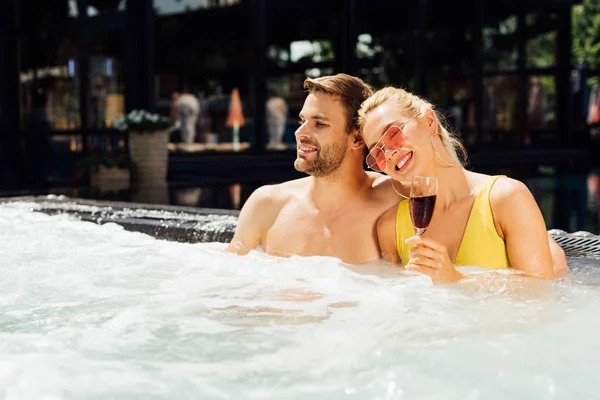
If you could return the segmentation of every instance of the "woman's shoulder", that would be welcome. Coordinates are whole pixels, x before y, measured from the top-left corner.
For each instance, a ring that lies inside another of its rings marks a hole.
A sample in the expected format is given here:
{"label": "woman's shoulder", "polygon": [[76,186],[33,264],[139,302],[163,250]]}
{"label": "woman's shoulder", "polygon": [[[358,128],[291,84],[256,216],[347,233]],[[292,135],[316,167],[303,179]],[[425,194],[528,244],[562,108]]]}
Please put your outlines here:
{"label": "woman's shoulder", "polygon": [[[502,175],[493,175],[477,174],[478,176],[474,178],[479,182],[479,186],[478,190],[482,190],[486,189],[489,200],[489,205],[496,230],[501,238],[505,238],[506,226],[521,212],[530,212],[532,207],[537,205],[531,193],[525,184],[518,180]],[[485,184],[486,188],[482,188]]]}
{"label": "woman's shoulder", "polygon": [[390,207],[379,216],[377,223],[378,228],[389,228],[395,225],[396,220],[399,206],[409,200],[402,199],[400,202],[395,202],[397,203]]}
{"label": "woman's shoulder", "polygon": [[475,192],[479,191],[484,185],[492,185],[490,189],[489,189],[491,201],[504,199],[512,195],[522,193],[529,193],[529,190],[525,184],[518,180],[509,177],[505,175],[492,175],[473,172],[469,171],[469,180]]}
{"label": "woman's shoulder", "polygon": [[513,218],[522,212],[529,212],[537,207],[537,203],[529,189],[522,181],[505,176],[499,176],[490,191],[489,200],[494,218],[501,226],[506,218]]}
{"label": "woman's shoulder", "polygon": [[490,191],[490,202],[504,201],[510,199],[514,200],[524,195],[527,196],[532,196],[527,186],[522,181],[502,175],[497,177]]}

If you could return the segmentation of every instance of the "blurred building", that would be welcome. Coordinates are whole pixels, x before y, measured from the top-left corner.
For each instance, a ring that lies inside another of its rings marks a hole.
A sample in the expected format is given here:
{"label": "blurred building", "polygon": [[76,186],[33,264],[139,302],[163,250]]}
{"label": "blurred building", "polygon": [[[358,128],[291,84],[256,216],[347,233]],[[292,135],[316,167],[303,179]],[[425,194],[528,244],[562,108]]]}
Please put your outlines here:
{"label": "blurred building", "polygon": [[[344,72],[359,76],[376,87],[399,85],[428,98],[442,110],[453,129],[460,133],[476,163],[568,162],[585,156],[593,143],[588,124],[594,103],[589,88],[582,92],[578,85],[587,85],[572,60],[571,0],[409,0],[404,1],[358,0],[3,0],[0,4],[0,188],[42,188],[54,185],[85,185],[76,171],[78,160],[89,151],[126,146],[126,138],[112,128],[113,119],[127,111],[143,108],[171,115],[173,99],[180,93],[190,93],[199,98],[201,107],[194,146],[180,147],[176,131],[171,137],[169,179],[176,182],[218,179],[275,181],[293,177],[294,137],[298,114],[305,96],[301,87],[305,77]],[[240,129],[240,151],[233,151],[231,127],[226,124],[230,93],[237,88],[242,101],[245,123]],[[269,118],[267,104],[282,104],[283,118]],[[279,121],[284,132],[274,145],[271,121]]]}

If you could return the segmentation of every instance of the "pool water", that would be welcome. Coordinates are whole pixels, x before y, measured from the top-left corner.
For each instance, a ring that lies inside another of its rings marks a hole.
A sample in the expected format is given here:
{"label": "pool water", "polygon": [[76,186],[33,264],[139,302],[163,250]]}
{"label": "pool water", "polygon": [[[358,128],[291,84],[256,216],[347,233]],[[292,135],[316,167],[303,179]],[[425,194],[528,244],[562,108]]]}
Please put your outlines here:
{"label": "pool water", "polygon": [[572,276],[556,282],[523,280],[508,274],[490,274],[470,268],[478,275],[471,283],[433,287],[428,278],[385,265],[347,266],[332,258],[320,257],[279,259],[256,251],[244,257],[227,254],[222,243],[190,244],[161,241],[140,233],[128,232],[116,224],[95,225],[64,215],[49,216],[35,211],[34,203],[10,203],[0,207],[0,397],[7,399],[348,399],[599,399],[600,355],[600,266],[584,260],[571,260]]}

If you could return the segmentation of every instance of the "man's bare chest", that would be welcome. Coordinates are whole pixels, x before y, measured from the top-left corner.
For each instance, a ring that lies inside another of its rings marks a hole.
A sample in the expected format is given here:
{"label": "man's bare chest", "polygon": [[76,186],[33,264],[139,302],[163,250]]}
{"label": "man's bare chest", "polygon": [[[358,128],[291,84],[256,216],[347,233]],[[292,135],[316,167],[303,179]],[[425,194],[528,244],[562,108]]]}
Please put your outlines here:
{"label": "man's bare chest", "polygon": [[372,212],[358,209],[354,211],[326,217],[318,213],[287,212],[283,211],[274,222],[263,238],[263,246],[266,252],[275,255],[287,256],[292,255],[311,256],[316,255],[337,257],[348,263],[361,263],[378,257],[378,253],[374,233],[374,228],[377,216]]}

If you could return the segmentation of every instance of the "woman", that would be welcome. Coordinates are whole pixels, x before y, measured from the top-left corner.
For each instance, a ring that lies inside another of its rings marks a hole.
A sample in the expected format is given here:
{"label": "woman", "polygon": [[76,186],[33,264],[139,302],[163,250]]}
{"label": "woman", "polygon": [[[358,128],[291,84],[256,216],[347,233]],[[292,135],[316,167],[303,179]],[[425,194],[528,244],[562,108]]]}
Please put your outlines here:
{"label": "woman", "polygon": [[468,275],[457,270],[454,265],[467,265],[494,269],[513,268],[528,276],[550,279],[563,275],[567,270],[566,258],[561,248],[547,233],[544,220],[535,200],[526,186],[519,181],[503,176],[490,176],[468,171],[463,167],[460,156],[466,157],[465,147],[440,123],[440,119],[430,103],[402,89],[389,87],[380,90],[366,100],[359,111],[359,123],[369,152],[367,163],[371,169],[389,174],[398,187],[408,187],[413,176],[432,176],[438,178],[438,191],[432,220],[424,236],[415,236],[409,212],[408,201],[402,201],[379,218],[377,225],[377,233],[383,257],[388,261],[404,264],[406,268],[430,276],[434,283],[447,283],[459,281]]}

